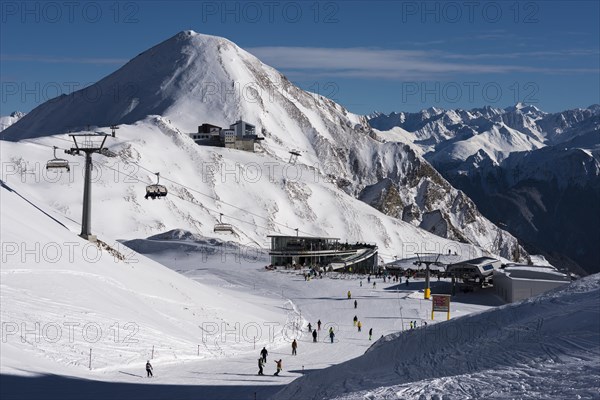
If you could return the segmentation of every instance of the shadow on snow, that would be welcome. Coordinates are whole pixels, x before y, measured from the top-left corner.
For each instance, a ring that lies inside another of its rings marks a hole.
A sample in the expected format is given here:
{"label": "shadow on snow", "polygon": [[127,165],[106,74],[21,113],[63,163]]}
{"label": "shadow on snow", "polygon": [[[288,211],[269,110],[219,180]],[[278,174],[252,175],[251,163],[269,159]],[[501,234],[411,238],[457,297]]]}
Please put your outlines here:
{"label": "shadow on snow", "polygon": [[149,380],[145,383],[139,383],[111,382],[88,380],[49,374],[32,377],[9,375],[1,374],[0,379],[0,396],[3,400],[16,399],[39,399],[86,400],[125,399],[131,400],[140,399],[148,400],[159,399],[205,399],[242,400],[267,399],[281,389],[285,385],[234,385],[228,386],[160,384],[160,377]]}

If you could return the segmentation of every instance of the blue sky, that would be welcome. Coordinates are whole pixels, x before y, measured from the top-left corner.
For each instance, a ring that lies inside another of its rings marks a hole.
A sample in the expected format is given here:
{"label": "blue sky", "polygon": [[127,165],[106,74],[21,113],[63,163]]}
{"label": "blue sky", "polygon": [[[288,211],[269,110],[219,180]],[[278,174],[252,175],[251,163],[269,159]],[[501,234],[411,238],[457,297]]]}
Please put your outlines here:
{"label": "blue sky", "polygon": [[1,6],[0,44],[1,114],[6,115],[14,110],[27,111],[61,93],[68,93],[101,79],[141,52],[183,30],[191,29],[198,32],[226,37],[281,71],[300,87],[328,96],[356,113],[414,111],[432,106],[444,108],[470,108],[488,105],[506,107],[520,101],[532,104],[550,112],[600,103],[600,1],[340,1],[204,1],[124,1],[42,2],[2,1]]}

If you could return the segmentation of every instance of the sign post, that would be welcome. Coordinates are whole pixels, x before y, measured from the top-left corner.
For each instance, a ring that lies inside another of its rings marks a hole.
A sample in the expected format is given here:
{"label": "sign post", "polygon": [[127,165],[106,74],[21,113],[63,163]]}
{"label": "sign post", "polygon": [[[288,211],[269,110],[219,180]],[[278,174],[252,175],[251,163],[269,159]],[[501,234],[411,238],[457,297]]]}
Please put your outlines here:
{"label": "sign post", "polygon": [[450,318],[450,301],[451,295],[441,295],[435,294],[437,295],[432,295],[432,306],[431,319],[434,320],[434,312],[447,312],[447,320],[451,319]]}

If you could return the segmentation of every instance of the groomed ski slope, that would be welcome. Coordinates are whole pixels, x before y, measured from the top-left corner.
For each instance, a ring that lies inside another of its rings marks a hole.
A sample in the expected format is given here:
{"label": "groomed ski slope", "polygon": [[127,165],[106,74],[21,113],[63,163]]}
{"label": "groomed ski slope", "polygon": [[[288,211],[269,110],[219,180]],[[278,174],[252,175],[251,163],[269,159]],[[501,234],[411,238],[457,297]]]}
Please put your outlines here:
{"label": "groomed ski slope", "polygon": [[[2,353],[2,374],[56,373],[101,379],[103,374],[143,362],[150,357],[154,346],[154,360],[160,364],[190,359],[214,358],[251,351],[252,345],[246,342],[232,343],[219,351],[202,346],[202,322],[208,320],[223,323],[239,323],[275,321],[283,325],[288,317],[278,304],[260,299],[261,306],[251,294],[239,295],[193,281],[122,246],[118,249],[127,257],[126,261],[118,260],[105,250],[99,251],[97,247],[78,237],[74,232],[3,184],[1,191],[2,249],[1,285]],[[274,332],[275,344],[282,340],[280,329]],[[88,372],[90,348],[92,351],[92,372]]]}
{"label": "groomed ski slope", "polygon": [[377,342],[365,355],[295,381],[276,395],[273,399],[342,399],[347,400],[372,399],[596,399],[600,397],[600,280],[600,274],[595,274],[561,289],[555,290],[528,300],[412,331],[390,335]]}

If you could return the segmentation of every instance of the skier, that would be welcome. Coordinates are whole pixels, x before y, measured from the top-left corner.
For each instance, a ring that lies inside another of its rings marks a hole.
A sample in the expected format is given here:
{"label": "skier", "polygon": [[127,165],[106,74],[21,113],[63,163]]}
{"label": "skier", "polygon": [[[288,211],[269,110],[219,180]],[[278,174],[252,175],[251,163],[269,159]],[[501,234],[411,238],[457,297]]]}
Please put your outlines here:
{"label": "skier", "polygon": [[264,375],[263,370],[263,361],[262,357],[258,359],[258,366],[259,368],[258,375]]}
{"label": "skier", "polygon": [[317,330],[313,330],[312,334],[313,338],[313,342],[317,342]]}
{"label": "skier", "polygon": [[268,351],[267,351],[265,347],[264,346],[260,353],[261,357],[262,355],[263,363],[266,364],[267,360]]}
{"label": "skier", "polygon": [[309,322],[308,324],[308,331],[311,332],[312,332],[312,326]]}
{"label": "skier", "polygon": [[359,320],[357,323],[358,331],[359,332],[361,332],[362,324]]}
{"label": "skier", "polygon": [[355,300],[354,303],[354,307],[356,310],[357,306],[357,300]]}
{"label": "skier", "polygon": [[149,361],[150,360],[147,360],[146,367],[147,377],[153,377],[153,373],[152,372],[153,368]]}
{"label": "skier", "polygon": [[355,315],[353,319],[353,326],[357,326],[358,319],[356,315]]}
{"label": "skier", "polygon": [[297,355],[297,343],[295,339],[294,339],[291,346],[292,346],[292,355]]}
{"label": "skier", "polygon": [[373,289],[377,288],[376,287],[376,283],[374,280],[373,285]]}
{"label": "skier", "polygon": [[319,331],[321,328],[321,323],[320,318],[317,323],[318,329]]}
{"label": "skier", "polygon": [[275,360],[277,370],[274,374],[274,376],[279,376],[279,374],[282,369],[282,360],[280,359],[279,361]]}
{"label": "skier", "polygon": [[333,328],[330,328],[329,334],[331,342],[332,343],[334,343],[334,337],[335,335],[333,331]]}
{"label": "skier", "polygon": [[350,299],[351,299],[351,293],[349,290],[347,293],[347,298]]}
{"label": "skier", "polygon": [[371,327],[369,330],[369,340],[371,340],[373,331]]}
{"label": "skier", "polygon": [[411,331],[413,328],[413,323],[414,322],[410,321],[410,327]]}
{"label": "skier", "polygon": [[367,280],[369,284],[371,279],[370,275],[369,275],[367,279]]}
{"label": "skier", "polygon": [[360,287],[362,287],[362,280],[360,280]]}

